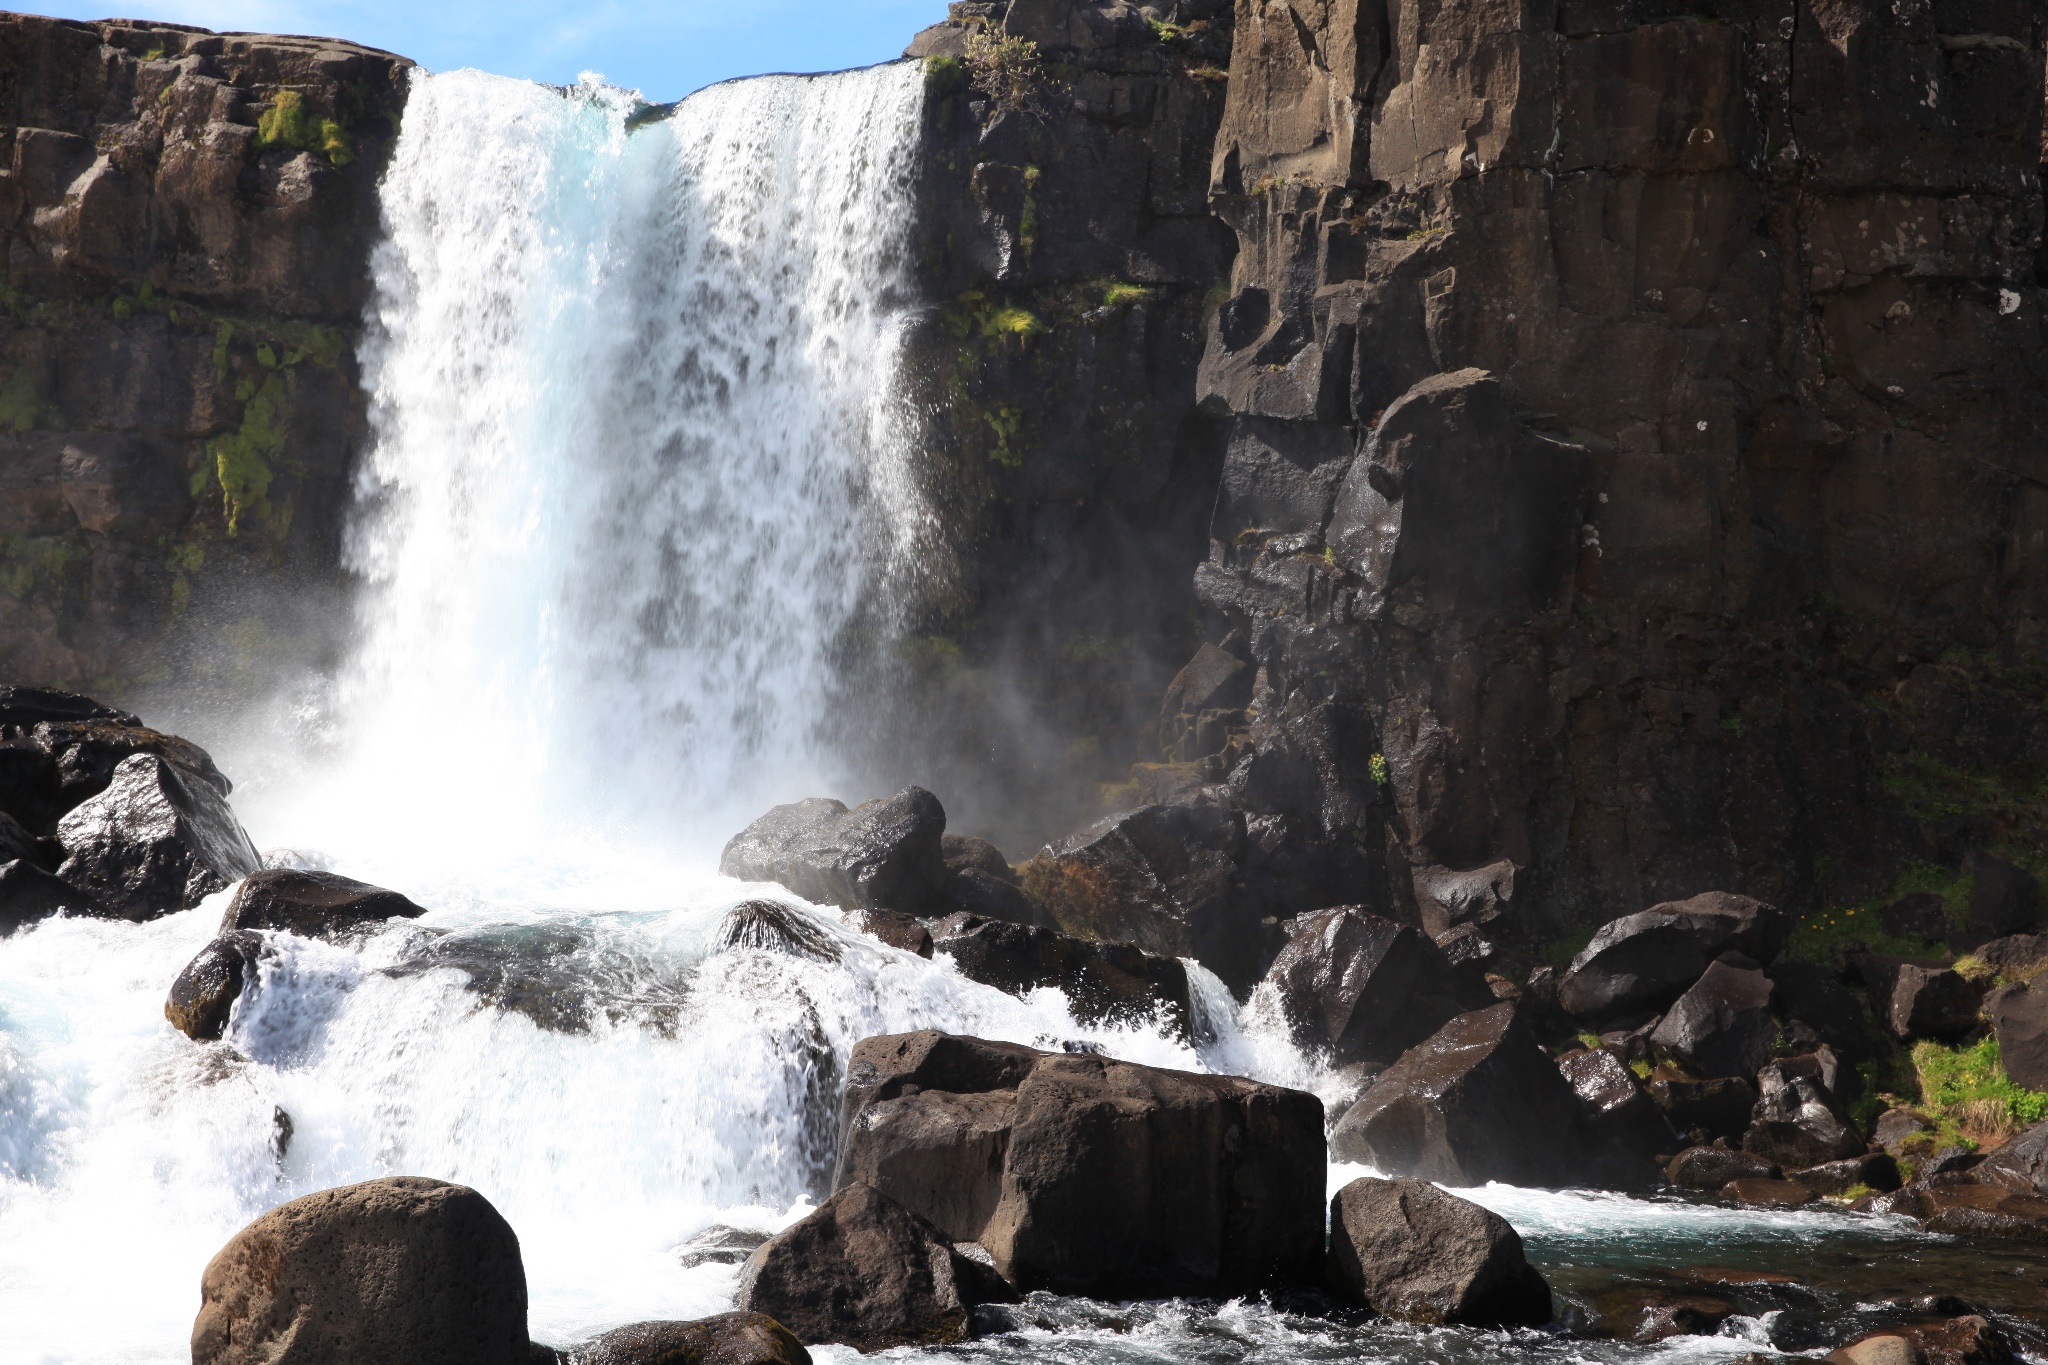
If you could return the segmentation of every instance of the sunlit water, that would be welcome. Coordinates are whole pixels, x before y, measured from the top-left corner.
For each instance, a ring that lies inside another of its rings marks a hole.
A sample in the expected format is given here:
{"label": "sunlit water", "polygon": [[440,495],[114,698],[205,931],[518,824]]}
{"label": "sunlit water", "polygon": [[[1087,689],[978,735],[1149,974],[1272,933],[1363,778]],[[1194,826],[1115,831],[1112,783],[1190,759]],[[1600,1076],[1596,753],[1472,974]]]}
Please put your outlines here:
{"label": "sunlit water", "polygon": [[[632,98],[592,83],[567,93],[470,73],[420,78],[384,191],[385,229],[364,363],[376,420],[349,551],[366,584],[361,646],[339,678],[300,701],[309,745],[260,758],[236,803],[260,845],[407,893],[430,912],[344,946],[277,935],[221,1044],[191,1043],[162,1018],[168,984],[216,929],[227,897],[144,926],[60,918],[0,942],[0,1362],[183,1360],[204,1262],[252,1216],[306,1192],[392,1173],[460,1180],[489,1196],[521,1236],[536,1339],[565,1345],[630,1320],[699,1316],[731,1307],[736,1267],[682,1264],[683,1245],[714,1223],[771,1232],[804,1213],[830,1170],[839,1077],[860,1037],[927,1026],[1050,1047],[1080,1042],[1141,1063],[1251,1075],[1336,1096],[1331,1080],[1196,968],[1197,1042],[1077,1024],[1056,990],[1017,1000],[846,930],[833,912],[805,907],[833,946],[825,959],[715,945],[718,922],[751,888],[712,874],[717,845],[772,799],[850,788],[830,742],[845,638],[889,629],[913,574],[923,523],[894,392],[921,75],[910,64],[820,79],[770,78],[718,87],[631,131]],[[1805,1309],[1757,1300],[1719,1335],[1642,1348],[1541,1332],[1434,1331],[1321,1317],[1294,1303],[1108,1305],[1033,1295],[980,1343],[912,1358],[1141,1362],[1725,1359],[1790,1336],[1773,1323]],[[1492,1188],[1468,1193],[1513,1220],[1561,1290],[1691,1265],[1920,1254],[1929,1241],[1876,1219]],[[200,734],[228,756],[247,738]]]}

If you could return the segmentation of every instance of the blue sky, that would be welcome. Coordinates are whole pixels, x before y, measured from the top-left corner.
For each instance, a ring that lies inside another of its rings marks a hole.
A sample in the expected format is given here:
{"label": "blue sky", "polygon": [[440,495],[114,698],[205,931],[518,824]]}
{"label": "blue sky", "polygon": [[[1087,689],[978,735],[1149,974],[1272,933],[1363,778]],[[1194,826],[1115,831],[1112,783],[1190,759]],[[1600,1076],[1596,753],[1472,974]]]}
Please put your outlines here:
{"label": "blue sky", "polygon": [[344,38],[403,54],[436,71],[469,67],[556,83],[570,83],[584,70],[601,72],[614,84],[641,89],[650,100],[670,101],[717,80],[772,71],[817,71],[869,64],[896,56],[917,30],[944,17],[944,0],[673,0],[652,4],[608,0],[568,5],[529,0],[370,0],[102,0],[96,4],[16,2],[14,8],[72,18],[126,17],[165,20],[215,29],[312,34]]}

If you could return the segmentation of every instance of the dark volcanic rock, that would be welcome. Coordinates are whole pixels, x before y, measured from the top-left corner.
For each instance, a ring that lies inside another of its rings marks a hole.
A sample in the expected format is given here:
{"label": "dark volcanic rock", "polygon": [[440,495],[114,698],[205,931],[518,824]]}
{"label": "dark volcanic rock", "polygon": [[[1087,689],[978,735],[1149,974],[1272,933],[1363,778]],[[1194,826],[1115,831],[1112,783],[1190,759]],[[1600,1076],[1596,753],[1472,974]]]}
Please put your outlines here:
{"label": "dark volcanic rock", "polygon": [[2032,1125],[2003,1144],[1974,1169],[1973,1174],[1978,1181],[2018,1192],[2048,1196],[2048,1120]]}
{"label": "dark volcanic rock", "polygon": [[106,705],[87,696],[51,688],[0,684],[0,726],[28,730],[46,721],[109,721],[119,725],[140,727],[142,723],[139,717]]}
{"label": "dark volcanic rock", "polygon": [[1880,1193],[1899,1189],[1902,1181],[1897,1162],[1889,1155],[1881,1152],[1853,1156],[1787,1172],[1787,1178],[1822,1195],[1842,1195],[1859,1185]]}
{"label": "dark volcanic rock", "polygon": [[57,875],[91,900],[96,911],[128,919],[144,919],[193,906],[204,897],[257,870],[260,859],[219,791],[156,755],[138,753],[122,761],[105,791],[69,811],[58,824],[58,835],[67,856]]}
{"label": "dark volcanic rock", "polygon": [[1794,1181],[1769,1179],[1739,1178],[1729,1183],[1721,1192],[1723,1198],[1747,1204],[1794,1207],[1811,1203],[1818,1197],[1814,1191]]}
{"label": "dark volcanic rock", "polygon": [[1018,884],[975,867],[968,867],[955,874],[948,904],[953,912],[1040,928],[1051,928],[1050,916]]}
{"label": "dark volcanic rock", "polygon": [[250,873],[236,892],[222,921],[221,932],[263,929],[280,930],[308,938],[334,938],[396,918],[418,918],[426,910],[399,893],[326,872],[285,869],[267,869]]}
{"label": "dark volcanic rock", "polygon": [[956,874],[972,869],[1016,885],[1020,880],[1000,848],[988,840],[974,836],[947,833],[941,837],[942,860],[946,868]]}
{"label": "dark volcanic rock", "polygon": [[0,864],[25,859],[39,867],[45,860],[43,849],[36,837],[28,832],[14,817],[0,810]]}
{"label": "dark volcanic rock", "polygon": [[1945,941],[1954,927],[1949,920],[1945,901],[1941,896],[1928,892],[1914,892],[1903,896],[1879,910],[1879,920],[1885,932],[1896,937],[1917,938],[1930,943]]}
{"label": "dark volcanic rock", "polygon": [[1989,1018],[1998,1043],[2001,1062],[2008,1077],[2016,1084],[2035,1090],[2048,1089],[2048,981],[2042,991],[2034,992],[2028,983],[2018,983],[1997,989],[1986,999],[1984,1011]]}
{"label": "dark volcanic rock", "polygon": [[18,858],[0,865],[0,936],[10,934],[20,927],[48,917],[67,907],[82,911],[93,909],[93,903],[73,887],[27,859]]}
{"label": "dark volcanic rock", "polygon": [[691,1321],[654,1321],[635,1323],[609,1331],[571,1350],[566,1365],[810,1365],[811,1358],[801,1342],[775,1318],[756,1312],[733,1312]]}
{"label": "dark volcanic rock", "polygon": [[1421,1323],[1490,1326],[1540,1325],[1551,1319],[1551,1294],[1542,1276],[1526,1261],[1520,1237],[1499,1215],[1421,1181],[1361,1178],[1346,1185],[1330,1201],[1329,1280],[1335,1291],[1362,1301],[1384,1316]]}
{"label": "dark volcanic rock", "polygon": [[390,1362],[394,1365],[435,1365],[456,1359],[481,1365],[527,1365],[526,1285],[517,1235],[483,1196],[462,1186],[413,1177],[393,1177],[322,1191],[279,1206],[243,1228],[208,1264],[201,1278],[202,1304],[191,1335],[193,1365],[249,1365],[281,1359]]}
{"label": "dark volcanic rock", "polygon": [[1758,1071],[1759,1096],[1751,1125],[1742,1141],[1745,1149],[1788,1170],[1809,1167],[1855,1155],[1864,1151],[1864,1144],[1823,1086],[1803,1075],[1791,1074],[1785,1066],[1773,1062]]}
{"label": "dark volcanic rock", "polygon": [[915,917],[892,911],[870,909],[846,912],[849,926],[890,946],[928,958],[933,955],[933,943],[931,933],[924,923]]}
{"label": "dark volcanic rock", "polygon": [[951,958],[965,977],[1019,995],[1042,986],[1056,986],[1065,993],[1076,1018],[1086,1022],[1132,1021],[1159,1017],[1185,1037],[1191,1016],[1187,969],[1178,959],[1147,954],[1132,945],[1084,940],[1045,929],[957,913],[934,925],[933,951]]}
{"label": "dark volcanic rock", "polygon": [[1854,959],[1882,1023],[1894,1037],[1904,1042],[1922,1038],[1953,1041],[1975,1028],[1982,998],[1978,987],[1941,963],[1916,962],[1865,954]]}
{"label": "dark volcanic rock", "polygon": [[1926,1118],[1910,1110],[1893,1108],[1879,1115],[1873,1127],[1872,1140],[1894,1158],[1903,1155],[1907,1141],[1921,1134],[1931,1133],[1934,1127]]}
{"label": "dark volcanic rock", "polygon": [[1243,883],[1237,863],[1246,846],[1245,822],[1239,812],[1202,807],[1150,806],[1103,821],[1070,839],[1044,849],[1025,869],[1025,884],[1043,903],[1060,930],[1083,937],[1131,943],[1161,956],[1196,958],[1242,995],[1266,968],[1266,935],[1257,905]]}
{"label": "dark volcanic rock", "polygon": [[1842,984],[1831,970],[1819,963],[1798,959],[1780,959],[1765,970],[1772,983],[1772,1007],[1783,1019],[1806,1024],[1819,1040],[1837,1049],[1853,1053],[1866,1053],[1871,1044],[1872,1020],[1861,998]]}
{"label": "dark volcanic rock", "polygon": [[1259,989],[1272,995],[1299,1045],[1317,1049],[1339,1066],[1363,1061],[1385,1066],[1457,1015],[1492,1003],[1455,970],[1440,949],[1420,932],[1355,907],[1339,907],[1302,916],[1293,921],[1287,941]]}
{"label": "dark volcanic rock", "polygon": [[1747,1077],[1768,1060],[1777,1025],[1771,1014],[1772,984],[1762,971],[1718,960],[1672,1005],[1649,1039],[1656,1054],[1706,1077]]}
{"label": "dark volcanic rock", "polygon": [[1593,1131],[1622,1150],[1649,1157],[1670,1151],[1677,1137],[1662,1110],[1653,1101],[1632,1072],[1612,1053],[1603,1048],[1572,1053],[1558,1059],[1558,1068],[1588,1111]]}
{"label": "dark volcanic rock", "polygon": [[1653,1076],[1646,1089],[1679,1133],[1700,1133],[1706,1139],[1740,1137],[1749,1124],[1758,1093],[1749,1080],[1735,1076],[1698,1081],[1662,1074]]}
{"label": "dark volcanic rock", "polygon": [[1667,1177],[1673,1185],[1690,1190],[1718,1191],[1733,1181],[1744,1179],[1768,1180],[1776,1178],[1779,1172],[1773,1163],[1751,1153],[1712,1146],[1700,1146],[1687,1149],[1671,1159],[1667,1167]]}
{"label": "dark volcanic rock", "polygon": [[839,945],[802,911],[776,901],[750,900],[739,903],[723,917],[713,938],[713,952],[750,949],[807,957],[822,961],[837,961],[841,955]]}
{"label": "dark volcanic rock", "polygon": [[870,1183],[938,1225],[953,1242],[979,1241],[1015,1285],[1109,1298],[1236,1294],[1311,1280],[1321,1262],[1323,1140],[1321,1105],[1313,1096],[1231,1077],[1187,1075],[1093,1056],[1059,1054],[927,1032],[868,1039],[856,1046],[849,1069],[836,1184]]}
{"label": "dark volcanic rock", "polygon": [[1589,1173],[1578,1097],[1533,1039],[1509,1002],[1458,1016],[1383,1072],[1335,1126],[1330,1139],[1334,1159],[1365,1163],[1384,1173],[1470,1187],[1494,1180],[1527,1185],[1585,1184]]}
{"label": "dark volcanic rock", "polygon": [[2032,932],[2039,924],[2038,883],[2032,875],[2017,866],[1982,851],[1973,851],[1965,861],[1964,872],[1973,878],[1969,913],[1971,929],[1994,938]]}
{"label": "dark volcanic rock", "polygon": [[133,724],[106,720],[44,721],[31,732],[31,739],[56,762],[60,802],[70,807],[105,790],[122,762],[136,754],[152,754],[179,768],[183,773],[202,782],[224,797],[231,795],[232,785],[205,751],[190,741]]}
{"label": "dark volcanic rock", "polygon": [[1661,1010],[1679,998],[1723,951],[1734,949],[1763,962],[1772,959],[1785,931],[1776,909],[1746,897],[1711,891],[1684,901],[1659,905],[1604,925],[1559,981],[1559,1004],[1571,1014],[1598,1021]]}
{"label": "dark volcanic rock", "polygon": [[964,1341],[973,1334],[972,1311],[977,1304],[1014,1301],[1015,1295],[994,1272],[954,1250],[948,1237],[927,1220],[868,1185],[855,1182],[839,1190],[818,1209],[755,1250],[743,1272],[737,1298],[740,1310],[773,1318],[809,1346],[841,1342],[865,1352],[905,1345],[933,1346]]}
{"label": "dark volcanic rock", "polygon": [[942,913],[951,878],[941,852],[946,816],[936,796],[911,786],[890,798],[873,800],[850,810],[837,800],[815,798],[774,808],[729,841],[721,857],[720,872],[742,879],[777,882],[810,901],[846,909],[883,908],[916,915]]}
{"label": "dark volcanic rock", "polygon": [[174,1027],[198,1042],[221,1039],[230,1020],[233,1005],[255,975],[263,941],[261,935],[244,929],[218,935],[191,960],[172,984],[163,1010]]}

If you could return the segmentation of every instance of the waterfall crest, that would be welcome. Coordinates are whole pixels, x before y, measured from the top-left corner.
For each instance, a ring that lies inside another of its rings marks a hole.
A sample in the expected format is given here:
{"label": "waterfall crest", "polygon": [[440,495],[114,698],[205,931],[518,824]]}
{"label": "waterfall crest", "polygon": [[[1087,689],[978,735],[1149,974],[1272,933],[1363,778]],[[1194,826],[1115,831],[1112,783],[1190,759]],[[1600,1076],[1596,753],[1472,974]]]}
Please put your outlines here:
{"label": "waterfall crest", "polygon": [[816,77],[768,77],[712,87],[634,128],[635,98],[590,82],[566,92],[471,72],[418,76],[383,192],[384,224],[363,358],[374,439],[362,471],[346,557],[365,582],[359,648],[339,684],[335,718],[348,768],[369,784],[412,763],[421,744],[456,745],[466,787],[491,793],[487,835],[619,827],[720,838],[770,801],[833,787],[839,774],[826,725],[847,640],[889,628],[927,520],[909,473],[904,418],[894,394],[922,85],[914,64]]}

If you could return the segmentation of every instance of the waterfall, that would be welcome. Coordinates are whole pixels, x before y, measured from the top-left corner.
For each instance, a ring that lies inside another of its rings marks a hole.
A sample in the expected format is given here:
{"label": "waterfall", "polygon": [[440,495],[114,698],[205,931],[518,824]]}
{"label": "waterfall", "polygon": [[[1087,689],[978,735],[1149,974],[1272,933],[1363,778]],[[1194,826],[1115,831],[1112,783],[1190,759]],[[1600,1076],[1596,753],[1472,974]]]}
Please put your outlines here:
{"label": "waterfall", "polygon": [[[819,77],[768,77],[713,86],[650,120],[634,97],[590,81],[566,92],[469,71],[417,77],[384,189],[364,362],[374,440],[362,469],[346,557],[365,582],[358,645],[333,705],[345,772],[384,830],[433,828],[435,839],[519,847],[620,831],[713,845],[771,801],[844,788],[829,727],[854,723],[839,705],[837,657],[891,625],[913,571],[926,519],[908,468],[906,422],[895,391],[923,82],[912,63]],[[489,802],[452,802],[444,784],[394,783],[426,757]],[[311,837],[332,839],[333,802],[324,801]]]}

